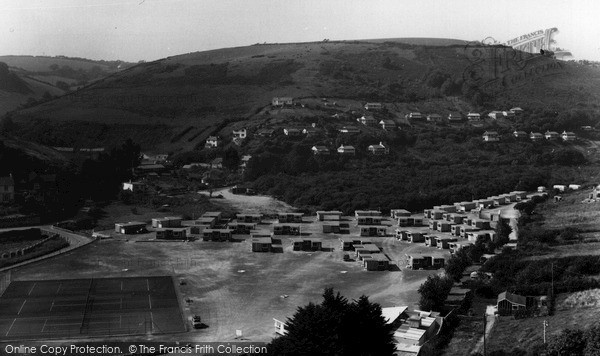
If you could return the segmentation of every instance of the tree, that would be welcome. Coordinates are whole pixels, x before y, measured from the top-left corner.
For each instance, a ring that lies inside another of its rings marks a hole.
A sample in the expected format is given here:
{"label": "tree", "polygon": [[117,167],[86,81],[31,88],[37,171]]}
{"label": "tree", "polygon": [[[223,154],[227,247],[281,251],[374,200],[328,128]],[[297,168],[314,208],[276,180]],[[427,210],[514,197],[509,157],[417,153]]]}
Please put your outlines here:
{"label": "tree", "polygon": [[421,309],[427,311],[438,310],[442,308],[449,292],[453,284],[453,280],[449,278],[436,275],[432,276],[430,275],[424,283],[419,287],[418,291],[420,295],[419,305]]}
{"label": "tree", "polygon": [[586,346],[584,352],[584,356],[600,356],[600,326],[597,325],[586,331],[585,336],[586,342]]}
{"label": "tree", "polygon": [[339,293],[335,294],[332,288],[327,288],[323,295],[323,302],[319,304],[310,303],[303,307],[299,307],[293,317],[287,320],[287,334],[273,340],[269,346],[269,353],[275,355],[393,355],[396,350],[391,327],[381,315],[381,309],[378,304],[370,302],[366,296],[362,296],[358,300],[350,302]]}
{"label": "tree", "polygon": [[493,241],[496,247],[500,247],[504,245],[509,242],[509,236],[512,231],[512,229],[510,225],[509,224],[508,220],[504,219],[500,219],[495,229],[496,235]]}
{"label": "tree", "polygon": [[586,341],[584,337],[584,332],[580,330],[565,329],[558,336],[554,338],[548,343],[546,351],[548,356],[560,356],[583,355],[583,352],[586,347]]}
{"label": "tree", "polygon": [[223,158],[223,166],[228,169],[232,171],[235,171],[238,167],[240,162],[240,158],[238,152],[235,148],[231,147],[226,150],[225,150]]}

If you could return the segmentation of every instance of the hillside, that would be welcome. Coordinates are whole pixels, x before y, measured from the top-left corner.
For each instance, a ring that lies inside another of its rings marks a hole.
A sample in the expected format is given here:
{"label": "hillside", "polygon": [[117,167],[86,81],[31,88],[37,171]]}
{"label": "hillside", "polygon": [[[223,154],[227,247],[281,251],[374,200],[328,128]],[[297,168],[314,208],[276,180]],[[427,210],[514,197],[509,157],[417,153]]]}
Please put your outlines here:
{"label": "hillside", "polygon": [[0,62],[3,68],[8,68],[10,75],[13,79],[9,81],[0,78],[0,115],[17,108],[22,105],[31,105],[37,101],[45,100],[62,95],[69,91],[78,89],[98,79],[114,73],[133,64],[119,61],[96,61],[80,58],[33,56],[0,56]]}
{"label": "hillside", "polygon": [[[131,136],[143,149],[173,153],[197,148],[209,134],[228,135],[234,127],[258,128],[308,118],[330,117],[336,113],[358,113],[365,101],[382,101],[398,120],[411,110],[442,113],[500,109],[517,106],[561,112],[574,108],[596,111],[600,84],[600,73],[597,69],[537,56],[517,60],[521,54],[502,47],[474,47],[470,45],[428,46],[405,43],[411,39],[379,40],[257,45],[186,54],[137,65],[109,76],[68,95],[18,112],[14,117],[22,126],[22,137],[50,145],[67,144],[111,145]],[[273,112],[269,107],[271,99],[277,96],[288,96],[307,99],[308,107]],[[310,98],[325,98],[336,101],[336,108],[310,103]],[[503,53],[505,58],[492,67],[489,59]],[[429,39],[429,43],[443,43],[438,39]],[[425,39],[413,39],[419,44]],[[332,119],[331,124],[343,122]]]}

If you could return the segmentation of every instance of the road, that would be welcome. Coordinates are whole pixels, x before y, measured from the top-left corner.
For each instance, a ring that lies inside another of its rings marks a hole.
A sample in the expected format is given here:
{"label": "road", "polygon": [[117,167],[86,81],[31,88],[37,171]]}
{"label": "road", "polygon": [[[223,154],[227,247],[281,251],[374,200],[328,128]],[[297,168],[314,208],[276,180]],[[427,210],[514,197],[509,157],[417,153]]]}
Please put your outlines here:
{"label": "road", "polygon": [[[488,341],[493,327],[497,318],[496,314],[495,316],[496,307],[492,305],[488,305],[486,309],[486,323],[485,336]],[[482,336],[475,346],[471,353],[471,354],[475,353],[479,353],[483,354],[484,337]]]}

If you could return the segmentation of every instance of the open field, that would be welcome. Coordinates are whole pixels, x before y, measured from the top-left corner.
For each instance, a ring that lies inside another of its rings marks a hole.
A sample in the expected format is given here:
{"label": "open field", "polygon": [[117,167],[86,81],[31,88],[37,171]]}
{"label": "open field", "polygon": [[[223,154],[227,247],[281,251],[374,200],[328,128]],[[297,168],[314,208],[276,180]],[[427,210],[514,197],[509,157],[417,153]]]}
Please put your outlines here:
{"label": "open field", "polygon": [[596,232],[600,233],[600,202],[590,203],[581,203],[588,196],[592,189],[586,188],[578,191],[561,194],[563,200],[556,202],[550,200],[541,204],[536,208],[536,212],[543,214],[544,218],[544,227],[552,229],[568,226],[578,229],[583,232],[587,232],[592,233]]}
{"label": "open field", "polygon": [[[27,279],[116,277],[173,275],[186,281],[185,285],[179,286],[184,315],[199,314],[209,327],[183,336],[172,336],[172,340],[181,339],[193,341],[220,341],[234,339],[236,330],[242,330],[245,338],[254,341],[269,341],[273,335],[272,318],[285,319],[293,314],[297,307],[312,301],[319,302],[324,288],[330,286],[352,299],[365,294],[383,306],[404,305],[414,308],[418,298],[416,290],[426,276],[438,271],[407,271],[366,272],[358,262],[343,262],[338,239],[332,236],[323,245],[337,247],[334,252],[293,252],[288,238],[283,237],[284,253],[252,253],[249,241],[234,243],[202,242],[138,242],[118,240],[103,240],[80,249],[52,259],[13,270],[13,280]],[[408,249],[425,247],[400,243],[386,237],[382,242],[385,252],[393,259]]]}
{"label": "open field", "polygon": [[98,336],[129,335],[152,333],[171,333],[182,332],[186,330],[182,320],[177,298],[171,277],[153,277],[151,278],[114,278],[15,281],[11,283],[0,299],[0,340],[31,339],[46,339]]}
{"label": "open field", "polygon": [[[251,210],[258,211],[262,213],[271,214],[283,211],[293,211],[294,208],[283,202],[275,199],[269,196],[232,194],[229,187],[213,191],[212,195],[215,196],[222,195],[224,199],[219,199],[217,198],[211,199],[211,203],[223,207],[235,208],[240,211],[247,211]],[[205,191],[201,191],[200,194],[209,195],[209,192]]]}

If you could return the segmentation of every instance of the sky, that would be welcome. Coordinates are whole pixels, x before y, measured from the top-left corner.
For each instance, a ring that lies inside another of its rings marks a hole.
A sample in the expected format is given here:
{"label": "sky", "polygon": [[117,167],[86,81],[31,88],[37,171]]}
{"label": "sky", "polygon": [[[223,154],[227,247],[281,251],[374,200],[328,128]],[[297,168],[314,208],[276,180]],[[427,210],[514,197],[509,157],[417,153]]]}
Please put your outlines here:
{"label": "sky", "polygon": [[222,0],[0,0],[0,55],[61,55],[94,59],[114,60],[118,59],[132,62],[153,60],[184,53],[263,43],[308,42],[326,39],[343,40],[412,37],[429,37],[452,38],[474,41],[491,37],[501,42],[538,30],[556,27],[560,32],[554,37],[559,47],[570,50],[576,59],[600,60],[600,25],[596,22],[600,9],[600,0],[529,0],[525,1],[507,0]]}

